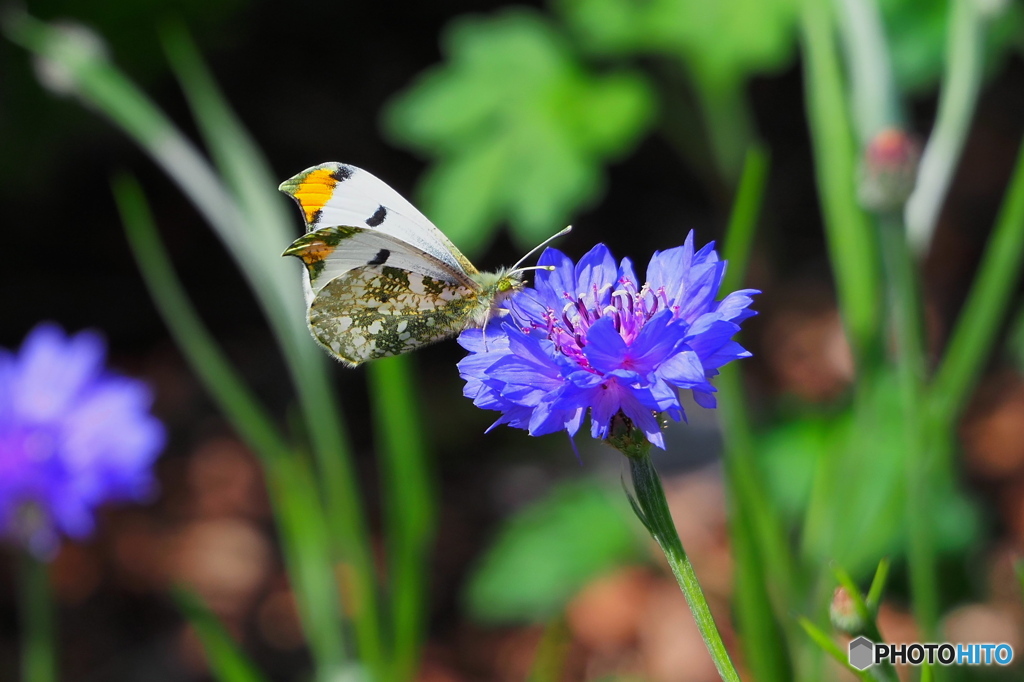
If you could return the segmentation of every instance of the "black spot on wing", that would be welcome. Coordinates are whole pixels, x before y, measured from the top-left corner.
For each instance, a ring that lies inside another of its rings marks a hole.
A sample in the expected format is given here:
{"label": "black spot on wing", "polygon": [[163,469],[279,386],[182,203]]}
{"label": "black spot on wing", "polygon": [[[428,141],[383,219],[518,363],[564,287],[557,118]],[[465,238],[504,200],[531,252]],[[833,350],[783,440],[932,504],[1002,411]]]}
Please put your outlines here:
{"label": "black spot on wing", "polygon": [[391,252],[387,249],[381,249],[375,256],[374,258],[367,262],[367,265],[381,265],[385,264],[390,256]]}
{"label": "black spot on wing", "polygon": [[387,215],[387,209],[382,205],[380,205],[373,215],[366,219],[365,224],[371,227],[377,227],[384,221]]}
{"label": "black spot on wing", "polygon": [[343,182],[351,177],[352,173],[352,169],[349,167],[344,165],[340,165],[335,171],[331,173],[331,177],[338,182]]}

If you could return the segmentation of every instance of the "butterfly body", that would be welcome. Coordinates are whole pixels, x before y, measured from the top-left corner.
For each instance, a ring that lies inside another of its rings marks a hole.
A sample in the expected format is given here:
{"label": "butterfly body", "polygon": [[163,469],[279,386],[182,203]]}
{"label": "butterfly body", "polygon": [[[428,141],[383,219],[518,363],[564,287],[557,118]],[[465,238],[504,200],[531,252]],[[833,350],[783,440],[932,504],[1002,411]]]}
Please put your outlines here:
{"label": "butterfly body", "polygon": [[467,328],[484,326],[490,318],[500,314],[503,300],[523,286],[519,270],[481,274],[433,224],[396,192],[368,172],[344,164],[330,163],[312,167],[281,184],[280,190],[297,200],[308,230],[283,253],[300,258],[306,267],[305,288],[310,332],[321,346],[347,365],[355,366],[367,360],[398,354],[455,335]]}

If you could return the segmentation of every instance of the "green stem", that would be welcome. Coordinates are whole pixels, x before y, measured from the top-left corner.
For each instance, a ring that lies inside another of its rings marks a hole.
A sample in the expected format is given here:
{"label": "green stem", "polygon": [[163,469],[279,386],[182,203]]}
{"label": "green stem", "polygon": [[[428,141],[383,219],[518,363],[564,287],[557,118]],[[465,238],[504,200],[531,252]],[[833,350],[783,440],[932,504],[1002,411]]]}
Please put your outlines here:
{"label": "green stem", "polygon": [[53,682],[57,679],[54,614],[54,610],[49,581],[48,565],[26,551],[22,555],[20,571],[21,584],[19,591],[22,626],[22,679],[34,682]]}
{"label": "green stem", "polygon": [[917,253],[924,253],[928,247],[951,180],[970,127],[982,80],[985,27],[984,18],[976,0],[953,0],[949,21],[946,58],[947,67],[943,80],[936,122],[922,157],[915,189],[907,203],[905,215],[909,240]]}
{"label": "green stem", "polygon": [[723,257],[729,263],[720,288],[724,291],[735,291],[742,287],[746,276],[754,242],[756,229],[766,189],[770,167],[768,150],[760,144],[754,144],[747,151],[744,163],[725,234]]}
{"label": "green stem", "polygon": [[[800,579],[779,518],[759,481],[754,438],[744,396],[741,368],[733,364],[723,368],[718,380],[719,413],[726,445],[725,472],[730,507],[730,532],[736,556],[737,625],[747,654],[748,667],[760,680],[793,680],[791,661],[797,659],[795,627],[791,614],[794,596]],[[751,253],[769,170],[768,154],[760,145],[749,148],[724,239],[723,255],[729,266],[722,284],[722,290],[733,291],[742,287]],[[786,659],[787,644],[790,648],[790,660]]]}
{"label": "green stem", "polygon": [[740,678],[728,654],[695,573],[680,540],[673,521],[659,476],[649,456],[650,444],[642,433],[631,429],[629,433],[612,436],[607,442],[626,455],[629,460],[636,499],[631,499],[635,511],[652,536],[662,549],[689,606],[702,637],[722,680],[729,682],[739,682]]}
{"label": "green stem", "polygon": [[888,128],[903,126],[903,116],[892,72],[889,52],[880,11],[876,0],[839,0],[838,7],[840,14],[836,22],[843,40],[850,78],[850,97],[853,116],[861,146],[867,145],[877,134]]}
{"label": "green stem", "polygon": [[315,478],[302,474],[302,465],[263,407],[254,399],[196,313],[184,291],[160,242],[141,188],[130,176],[121,176],[115,180],[114,191],[129,243],[154,302],[176,342],[211,395],[245,442],[261,458],[276,519],[280,527],[285,560],[298,595],[300,614],[320,676],[326,679],[342,668],[346,658],[341,616],[338,604],[336,583],[329,551],[331,536],[323,525],[319,498],[308,494]]}
{"label": "green stem", "polygon": [[916,275],[902,223],[897,218],[884,216],[879,219],[880,236],[890,298],[889,314],[895,339],[895,360],[900,393],[906,463],[908,554],[913,603],[916,617],[926,641],[936,641],[938,618],[938,582],[935,570],[935,552],[932,522],[934,516],[929,491],[931,468],[924,437],[922,408],[925,374],[925,364],[922,322]]}
{"label": "green stem", "polygon": [[[761,582],[770,608],[756,613],[741,614],[748,626],[757,626],[765,639],[775,640],[774,626],[763,620],[774,611],[775,619],[786,636],[786,643],[793,645],[798,641],[791,615],[801,582],[802,570],[789,548],[781,519],[765,492],[757,466],[754,439],[744,401],[744,392],[739,367],[733,366],[724,367],[717,381],[719,389],[719,410],[723,432],[726,436],[725,472],[731,507],[732,538],[737,545],[737,554],[741,554],[739,544],[751,543],[743,556],[756,561],[749,570],[748,580]],[[770,653],[775,657],[782,653],[758,651],[758,656]],[[790,651],[791,658],[796,661],[796,651]],[[737,559],[738,571],[742,564]]]}
{"label": "green stem", "polygon": [[425,436],[414,390],[415,377],[410,356],[390,357],[369,364],[368,374],[374,406],[375,434],[378,444],[383,482],[382,498],[388,553],[388,572],[391,602],[392,648],[390,654],[390,679],[404,681],[414,677],[424,634],[425,606],[428,579],[427,558],[434,533],[436,509]]}
{"label": "green stem", "polygon": [[931,393],[932,411],[932,423],[945,428],[950,427],[978,378],[982,364],[990,351],[997,334],[1007,306],[1020,278],[1020,269],[1024,254],[1024,144],[1021,144],[1014,173],[994,229],[977,271],[978,275],[972,287],[934,380]]}
{"label": "green stem", "polygon": [[[797,571],[787,547],[781,522],[758,482],[760,475],[756,467],[754,437],[745,404],[741,372],[737,364],[723,367],[719,382],[720,417],[726,437],[727,455],[726,475],[736,505],[742,504],[750,513],[751,530],[759,541],[759,551],[768,563],[767,574],[779,593],[778,607],[789,602],[793,592],[793,581],[798,580]],[[742,286],[753,245],[755,229],[767,180],[768,170],[767,153],[759,145],[749,149],[726,235],[724,254],[729,265],[722,283],[723,290],[734,291]]]}
{"label": "green stem", "polygon": [[566,661],[572,641],[572,634],[563,616],[559,616],[547,625],[542,638],[539,644],[527,682],[557,682],[563,678]]}
{"label": "green stem", "polygon": [[703,77],[694,72],[694,81],[716,169],[729,186],[737,181],[743,168],[745,154],[755,140],[749,102],[746,97],[745,82],[739,79],[724,81]]}
{"label": "green stem", "polygon": [[878,342],[879,287],[876,249],[870,223],[856,197],[854,176],[858,158],[849,121],[843,81],[833,33],[833,26],[829,3],[818,0],[804,0],[801,19],[807,110],[812,138],[817,180],[826,230],[827,243],[833,268],[840,308],[859,372],[863,374],[872,365]]}

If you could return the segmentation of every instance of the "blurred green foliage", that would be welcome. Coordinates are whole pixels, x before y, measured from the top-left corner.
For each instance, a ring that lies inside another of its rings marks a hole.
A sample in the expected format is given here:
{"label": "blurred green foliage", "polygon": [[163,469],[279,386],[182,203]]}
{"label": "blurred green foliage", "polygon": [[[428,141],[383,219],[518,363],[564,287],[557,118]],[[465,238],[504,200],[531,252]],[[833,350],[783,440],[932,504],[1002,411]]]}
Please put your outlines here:
{"label": "blurred green foliage", "polygon": [[[882,13],[892,58],[892,68],[898,87],[905,91],[921,93],[936,85],[942,73],[946,58],[947,31],[951,15],[949,8],[951,3],[928,0],[878,0],[879,8]],[[986,37],[986,49],[990,73],[999,67],[1012,49],[1022,47],[1021,30],[1024,25],[1024,8],[1018,3],[1005,3],[998,21],[993,21]],[[991,2],[993,8],[997,8],[1000,2]]]}
{"label": "blurred green foliage", "polygon": [[597,75],[584,68],[564,37],[539,15],[523,10],[510,10],[491,17],[463,17],[451,24],[442,39],[448,62],[425,72],[413,87],[393,102],[385,122],[394,139],[438,158],[423,181],[421,192],[424,209],[464,251],[472,252],[487,244],[500,222],[507,220],[519,245],[530,248],[566,224],[573,213],[594,200],[602,187],[603,163],[628,151],[653,118],[654,98],[645,80],[636,72],[623,69]]}
{"label": "blurred green foliage", "polygon": [[[40,19],[82,24],[104,37],[105,48],[119,63],[130,64],[132,76],[147,85],[169,71],[158,35],[157,25],[171,15],[186,23],[207,49],[216,49],[231,44],[241,37],[234,27],[240,13],[250,0],[176,0],[172,4],[162,0],[95,0],[83,3],[72,0],[33,0],[31,7],[33,14]],[[52,94],[40,89],[31,71],[11,54],[17,47],[0,41],[0,69],[3,73],[3,82],[0,86],[0,100],[3,104],[0,114],[0,137],[4,142],[4,154],[0,155],[0,178],[13,196],[52,173],[53,156],[58,153],[69,138],[81,137],[84,132],[96,136],[99,126],[72,107],[53,106]]]}
{"label": "blurred green foliage", "polygon": [[543,622],[560,613],[577,591],[591,579],[614,567],[635,561],[643,556],[638,529],[623,496],[595,482],[583,480],[561,484],[542,498],[519,511],[505,524],[474,572],[466,592],[467,606],[474,617],[485,622]]}
{"label": "blurred green foliage", "polygon": [[[905,425],[894,380],[890,376],[872,386],[868,397],[855,408],[845,409],[837,413],[809,412],[792,415],[776,424],[758,440],[758,460],[769,495],[789,526],[805,528],[804,550],[813,564],[836,560],[859,579],[873,572],[880,556],[889,556],[903,561],[908,541],[905,438],[903,432]],[[933,494],[943,502],[935,508],[934,524],[940,552],[946,554],[967,550],[981,528],[977,507],[959,490],[952,471],[940,468],[927,474]]]}
{"label": "blurred green foliage", "polygon": [[558,0],[554,3],[586,51],[605,57],[628,57],[640,55],[657,55],[679,60],[702,87],[729,88],[753,74],[775,70],[789,63],[794,53],[799,0],[725,0],[710,3],[691,0],[651,0],[647,2],[635,2],[631,0]]}

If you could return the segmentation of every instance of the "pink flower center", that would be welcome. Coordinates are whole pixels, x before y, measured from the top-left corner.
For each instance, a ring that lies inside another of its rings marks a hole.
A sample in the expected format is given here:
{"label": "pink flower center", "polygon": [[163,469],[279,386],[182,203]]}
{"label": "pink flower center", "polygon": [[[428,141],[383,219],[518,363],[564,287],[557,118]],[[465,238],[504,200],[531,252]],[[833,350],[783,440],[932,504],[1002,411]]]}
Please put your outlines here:
{"label": "pink flower center", "polygon": [[584,354],[587,333],[592,325],[602,318],[611,318],[614,326],[627,345],[631,346],[646,322],[660,310],[670,308],[678,312],[678,306],[670,306],[664,286],[653,292],[646,283],[638,290],[635,283],[626,278],[619,278],[619,288],[611,292],[609,304],[599,307],[604,289],[599,290],[595,284],[587,294],[578,295],[564,292],[562,297],[567,301],[560,312],[548,307],[542,321],[531,320],[528,327],[522,328],[525,333],[538,329],[543,329],[558,351],[572,360],[582,368],[595,373]]}

